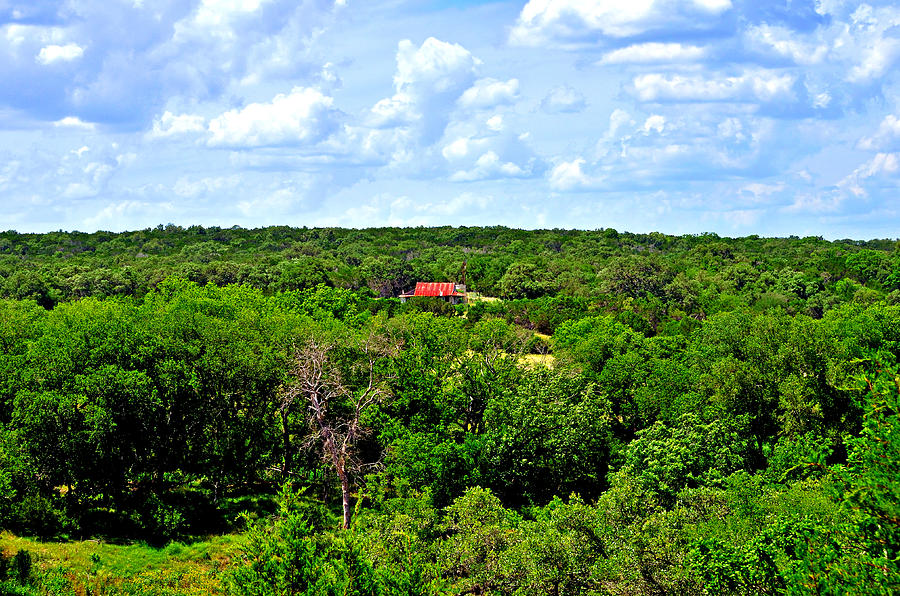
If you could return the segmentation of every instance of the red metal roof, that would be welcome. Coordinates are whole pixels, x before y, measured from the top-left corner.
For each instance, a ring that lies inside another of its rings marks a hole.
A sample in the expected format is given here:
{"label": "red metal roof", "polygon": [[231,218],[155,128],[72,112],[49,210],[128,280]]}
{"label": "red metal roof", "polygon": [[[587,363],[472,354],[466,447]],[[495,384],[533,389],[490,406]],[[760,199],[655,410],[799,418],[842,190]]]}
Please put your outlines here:
{"label": "red metal roof", "polygon": [[439,283],[417,282],[415,290],[413,294],[403,296],[427,296],[431,297],[450,296],[456,296],[463,297],[464,294],[456,292],[454,283]]}

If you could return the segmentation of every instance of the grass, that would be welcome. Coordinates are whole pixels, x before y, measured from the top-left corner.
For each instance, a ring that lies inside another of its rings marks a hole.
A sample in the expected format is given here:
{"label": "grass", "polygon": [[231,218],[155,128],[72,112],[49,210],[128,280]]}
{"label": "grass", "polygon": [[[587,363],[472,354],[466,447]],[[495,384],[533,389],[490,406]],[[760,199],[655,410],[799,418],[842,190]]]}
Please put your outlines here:
{"label": "grass", "polygon": [[174,542],[162,548],[154,548],[140,543],[119,545],[94,540],[61,542],[43,542],[2,532],[0,536],[0,549],[7,558],[22,549],[29,551],[33,556],[32,594],[157,594],[161,595],[178,594],[225,594],[223,573],[240,551],[243,535],[233,534],[211,537],[207,540],[186,544]]}
{"label": "grass", "polygon": [[467,293],[467,298],[469,302],[483,301],[486,302],[497,302],[501,299],[497,297],[486,296],[476,292],[471,291]]}
{"label": "grass", "polygon": [[555,357],[551,354],[526,354],[519,357],[520,362],[528,366],[544,366],[549,368],[552,367],[555,361]]}

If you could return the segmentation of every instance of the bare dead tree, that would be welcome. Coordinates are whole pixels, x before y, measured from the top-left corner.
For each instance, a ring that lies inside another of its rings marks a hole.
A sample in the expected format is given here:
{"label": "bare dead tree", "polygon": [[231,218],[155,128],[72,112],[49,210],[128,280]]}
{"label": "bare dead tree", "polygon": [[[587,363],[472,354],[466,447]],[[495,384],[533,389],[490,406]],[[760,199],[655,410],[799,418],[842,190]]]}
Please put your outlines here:
{"label": "bare dead tree", "polygon": [[350,342],[357,356],[350,373],[360,381],[353,388],[345,382],[345,376],[331,357],[336,347],[336,343],[313,338],[296,347],[290,370],[291,381],[282,386],[280,409],[283,427],[286,469],[290,464],[289,451],[291,447],[288,425],[288,414],[295,405],[302,402],[306,409],[306,417],[311,433],[304,442],[307,447],[319,447],[324,461],[333,467],[341,485],[343,512],[343,527],[348,529],[352,513],[351,500],[351,476],[360,470],[362,465],[357,452],[357,443],[368,433],[362,422],[365,412],[387,395],[384,385],[387,378],[377,370],[380,359],[395,354],[398,346],[373,330]]}

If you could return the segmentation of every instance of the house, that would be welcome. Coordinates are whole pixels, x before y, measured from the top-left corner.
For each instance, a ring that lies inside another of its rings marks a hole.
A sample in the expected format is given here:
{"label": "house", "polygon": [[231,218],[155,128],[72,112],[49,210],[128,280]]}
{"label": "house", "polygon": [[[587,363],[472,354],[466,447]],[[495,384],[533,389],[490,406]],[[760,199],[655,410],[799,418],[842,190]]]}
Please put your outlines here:
{"label": "house", "polygon": [[436,297],[447,301],[452,304],[458,304],[466,301],[466,286],[462,284],[455,284],[450,282],[441,283],[417,282],[413,293],[406,293],[399,296],[401,302],[405,302],[412,297]]}

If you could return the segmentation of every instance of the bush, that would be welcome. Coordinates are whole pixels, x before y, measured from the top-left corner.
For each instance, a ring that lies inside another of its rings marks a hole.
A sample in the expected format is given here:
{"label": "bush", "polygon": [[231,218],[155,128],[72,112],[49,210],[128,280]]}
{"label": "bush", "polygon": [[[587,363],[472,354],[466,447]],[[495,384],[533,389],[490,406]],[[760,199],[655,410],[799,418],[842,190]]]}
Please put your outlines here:
{"label": "bush", "polygon": [[28,583],[30,579],[32,567],[32,556],[30,552],[21,548],[13,558],[12,563],[12,570],[14,577],[20,584],[24,585]]}
{"label": "bush", "polygon": [[27,495],[17,504],[13,508],[12,516],[13,520],[13,527],[24,532],[32,534],[44,539],[53,538],[64,532],[70,524],[63,510],[55,500],[41,495]]}
{"label": "bush", "polygon": [[299,494],[284,487],[279,497],[279,512],[272,524],[247,520],[247,543],[243,552],[242,563],[233,570],[230,579],[232,593],[249,596],[265,596],[286,594],[316,596],[373,596],[378,592],[373,568],[365,554],[345,535],[317,534],[303,513],[304,507]]}

